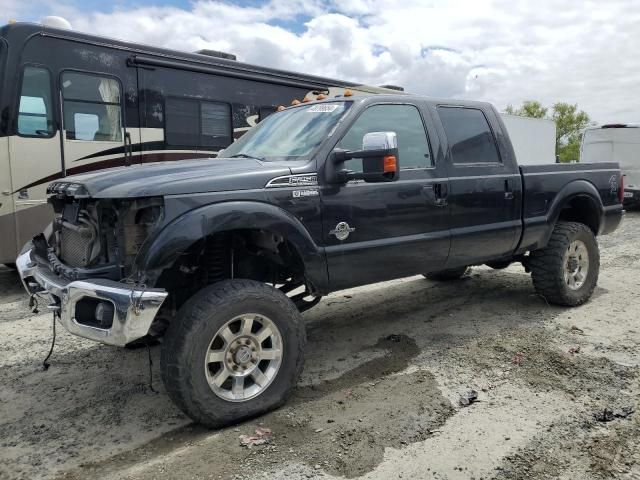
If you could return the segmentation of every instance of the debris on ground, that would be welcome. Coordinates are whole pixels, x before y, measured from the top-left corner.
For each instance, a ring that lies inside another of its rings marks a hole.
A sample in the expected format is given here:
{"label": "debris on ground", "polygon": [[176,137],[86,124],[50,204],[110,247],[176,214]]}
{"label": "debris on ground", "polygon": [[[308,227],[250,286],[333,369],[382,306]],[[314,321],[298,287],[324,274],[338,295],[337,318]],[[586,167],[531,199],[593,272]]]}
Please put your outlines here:
{"label": "debris on ground", "polygon": [[612,421],[616,418],[615,417],[612,410],[606,408],[602,411],[596,412],[594,415],[595,420],[599,422],[608,422]]}
{"label": "debris on ground", "polygon": [[614,416],[617,418],[626,418],[635,412],[635,411],[634,407],[630,406],[625,406],[627,407],[622,407],[621,410],[614,412]]}
{"label": "debris on ground", "polygon": [[386,339],[392,342],[398,343],[401,342],[402,338],[402,336],[397,334],[391,334],[387,336]]}
{"label": "debris on ground", "polygon": [[575,354],[580,353],[580,346],[573,346],[575,347],[570,347],[568,351],[571,354]]}
{"label": "debris on ground", "polygon": [[239,437],[241,445],[251,449],[254,446],[266,444],[270,443],[272,438],[272,430],[268,428],[260,427],[255,429],[255,435],[240,435]]}
{"label": "debris on ground", "polygon": [[477,391],[470,389],[472,390],[469,390],[463,394],[461,394],[459,400],[459,404],[464,407],[468,406],[475,402],[478,398],[478,394]]}
{"label": "debris on ground", "polygon": [[617,418],[623,419],[629,416],[634,413],[635,409],[630,406],[622,407],[620,410],[614,411],[608,408],[604,408],[604,410],[595,413],[594,416],[595,420],[599,422],[610,422]]}
{"label": "debris on ground", "polygon": [[512,358],[511,362],[516,365],[520,365],[524,359],[524,353],[522,352],[516,352],[514,356]]}
{"label": "debris on ground", "polygon": [[575,326],[571,326],[569,330],[571,331],[569,332],[576,333],[582,335],[584,334],[584,331],[580,328],[574,325]]}

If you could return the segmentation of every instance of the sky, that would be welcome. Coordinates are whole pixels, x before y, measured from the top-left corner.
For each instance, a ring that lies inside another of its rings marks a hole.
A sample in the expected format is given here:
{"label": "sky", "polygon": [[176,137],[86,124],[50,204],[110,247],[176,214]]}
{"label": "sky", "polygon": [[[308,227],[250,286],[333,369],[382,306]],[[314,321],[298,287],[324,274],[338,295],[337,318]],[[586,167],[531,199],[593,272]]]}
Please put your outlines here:
{"label": "sky", "polygon": [[390,84],[401,85],[409,92],[437,97],[489,100],[502,110],[509,104],[518,106],[525,100],[538,100],[548,106],[560,101],[576,103],[598,123],[640,122],[640,0],[579,1],[575,0],[321,0],[250,0],[228,1],[198,0],[56,0],[0,0],[1,24],[11,19],[36,22],[46,15],[60,15],[69,20],[75,30],[186,51],[208,48],[234,53],[240,61],[374,85]]}

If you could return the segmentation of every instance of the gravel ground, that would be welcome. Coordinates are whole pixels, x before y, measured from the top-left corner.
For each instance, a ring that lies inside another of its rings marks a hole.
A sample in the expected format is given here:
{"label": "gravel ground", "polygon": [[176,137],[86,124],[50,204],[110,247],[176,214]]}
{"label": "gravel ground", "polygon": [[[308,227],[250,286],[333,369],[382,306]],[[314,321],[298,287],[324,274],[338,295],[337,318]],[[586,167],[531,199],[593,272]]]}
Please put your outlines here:
{"label": "gravel ground", "polygon": [[[575,309],[554,308],[533,293],[530,278],[519,265],[498,272],[481,266],[462,281],[440,284],[415,277],[332,294],[305,315],[309,336],[305,373],[293,397],[283,408],[250,422],[214,432],[193,425],[167,398],[159,378],[159,347],[151,348],[152,380],[147,349],[127,350],[94,344],[59,330],[56,347],[47,372],[40,366],[50,347],[51,315],[30,313],[15,272],[0,268],[0,479],[168,478],[297,479],[315,478],[558,479],[640,479],[640,412],[627,413],[640,407],[640,328],[640,212],[631,212],[615,234],[600,238],[602,263],[599,285],[590,303]],[[238,436],[252,433],[259,425],[273,430],[272,442],[249,449],[240,445]],[[478,391],[478,401],[463,408],[458,397],[471,389]],[[608,409],[619,415],[608,422],[597,421],[594,415]]]}

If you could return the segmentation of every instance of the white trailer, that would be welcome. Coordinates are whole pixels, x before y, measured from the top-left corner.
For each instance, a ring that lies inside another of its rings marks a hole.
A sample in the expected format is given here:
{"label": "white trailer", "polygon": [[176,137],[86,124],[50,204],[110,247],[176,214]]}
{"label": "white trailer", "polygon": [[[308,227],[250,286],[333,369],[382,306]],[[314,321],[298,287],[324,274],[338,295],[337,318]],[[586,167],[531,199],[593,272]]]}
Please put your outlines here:
{"label": "white trailer", "polygon": [[556,126],[554,121],[546,119],[540,119],[501,113],[501,117],[505,125],[513,146],[518,164],[523,165],[549,164],[556,162],[555,141],[556,143]]}
{"label": "white trailer", "polygon": [[625,190],[624,204],[629,205],[633,204],[640,205],[640,124],[611,124],[586,129],[583,136],[581,147],[581,162],[589,163],[606,162],[618,162],[622,170]]}

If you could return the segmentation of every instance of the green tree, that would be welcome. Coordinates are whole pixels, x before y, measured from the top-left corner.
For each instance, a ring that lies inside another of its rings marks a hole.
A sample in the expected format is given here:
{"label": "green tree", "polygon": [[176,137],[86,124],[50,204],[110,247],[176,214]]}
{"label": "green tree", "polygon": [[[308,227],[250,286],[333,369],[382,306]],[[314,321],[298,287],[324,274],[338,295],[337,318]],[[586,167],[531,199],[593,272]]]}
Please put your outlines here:
{"label": "green tree", "polygon": [[579,110],[577,104],[571,104],[560,102],[553,105],[553,111],[552,118],[556,124],[556,150],[561,162],[569,162],[573,160],[579,160],[579,153],[583,130],[588,126],[592,124],[590,117],[586,112]]}
{"label": "green tree", "polygon": [[540,102],[529,100],[522,103],[522,106],[516,109],[512,105],[508,105],[506,109],[506,113],[535,118],[545,118],[553,120],[556,125],[556,153],[559,157],[561,162],[569,162],[579,160],[579,154],[582,131],[588,126],[593,124],[588,114],[582,110],[578,110],[577,104],[570,104],[563,102],[555,103],[552,107],[552,112],[550,116],[548,113],[548,108],[544,107]]}
{"label": "green tree", "polygon": [[523,102],[521,108],[515,109],[512,105],[508,105],[506,109],[506,113],[510,114],[535,118],[546,118],[547,116],[548,109],[544,107],[540,102],[536,101],[529,101],[531,100]]}

